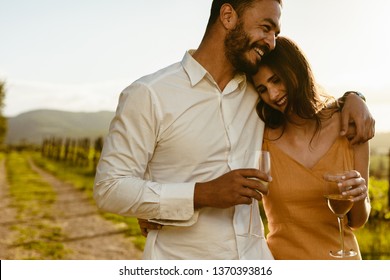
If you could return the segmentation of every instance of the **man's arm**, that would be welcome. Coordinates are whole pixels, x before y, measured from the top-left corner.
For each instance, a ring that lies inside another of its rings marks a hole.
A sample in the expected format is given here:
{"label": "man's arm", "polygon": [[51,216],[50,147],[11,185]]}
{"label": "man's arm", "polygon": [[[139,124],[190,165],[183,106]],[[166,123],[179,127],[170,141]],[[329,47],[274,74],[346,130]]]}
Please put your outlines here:
{"label": "man's arm", "polygon": [[[344,93],[344,96],[339,99],[339,103],[342,107],[341,116],[341,135],[353,135],[350,137],[351,144],[356,144],[363,143],[369,140],[374,137],[375,133],[375,121],[368,108],[365,102],[364,96],[360,93],[352,91]],[[354,124],[353,126],[349,125],[352,123]]]}
{"label": "man's arm", "polygon": [[[209,182],[197,183],[195,184],[194,195],[194,208],[197,209],[205,207],[224,208],[232,207],[239,204],[248,204],[252,203],[252,197],[258,200],[262,200],[262,195],[268,194],[268,186],[260,182],[259,180],[266,181],[272,181],[272,177],[255,169],[235,169]],[[158,230],[162,228],[163,223],[153,220],[138,219],[139,225],[142,235],[146,237],[149,230]],[[176,223],[171,225],[179,225],[176,220]]]}
{"label": "man's arm", "polygon": [[120,97],[116,115],[111,123],[109,132],[105,140],[100,160],[97,169],[94,188],[94,197],[97,205],[101,210],[127,216],[133,216],[139,218],[150,219],[188,221],[194,218],[193,196],[195,183],[167,183],[153,182],[144,178],[150,160],[154,153],[159,119],[155,109],[155,104],[148,88],[140,83],[135,83],[123,91]]}

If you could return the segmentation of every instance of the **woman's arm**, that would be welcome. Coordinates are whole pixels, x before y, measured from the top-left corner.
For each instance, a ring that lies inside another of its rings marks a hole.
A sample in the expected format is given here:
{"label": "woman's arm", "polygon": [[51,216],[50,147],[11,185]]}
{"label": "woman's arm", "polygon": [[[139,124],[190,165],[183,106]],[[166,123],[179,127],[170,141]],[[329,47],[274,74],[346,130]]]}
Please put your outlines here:
{"label": "woman's arm", "polygon": [[360,185],[356,185],[350,192],[354,192],[353,196],[363,198],[355,202],[353,207],[348,214],[350,228],[356,229],[362,227],[368,220],[371,208],[368,193],[369,169],[369,142],[358,145],[353,146],[355,158],[354,159],[355,170],[360,173],[361,177],[364,181]]}

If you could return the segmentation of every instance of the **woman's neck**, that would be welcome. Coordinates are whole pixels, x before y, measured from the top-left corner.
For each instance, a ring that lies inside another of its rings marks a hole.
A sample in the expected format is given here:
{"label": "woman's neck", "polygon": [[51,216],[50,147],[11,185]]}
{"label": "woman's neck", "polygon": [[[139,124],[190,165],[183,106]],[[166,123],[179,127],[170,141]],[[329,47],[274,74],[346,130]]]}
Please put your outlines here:
{"label": "woman's neck", "polygon": [[285,126],[275,129],[267,129],[265,136],[268,140],[272,142],[292,158],[309,168],[313,167],[324,155],[330,148],[339,135],[339,131],[340,121],[339,114],[335,114],[326,119],[322,119],[320,129],[317,131],[317,124],[315,119],[290,118],[293,121],[287,122]]}
{"label": "woman's neck", "polygon": [[288,120],[285,125],[284,130],[285,133],[291,133],[295,135],[297,134],[301,136],[308,135],[313,136],[317,128],[317,123],[315,119],[306,119],[302,118],[295,114],[294,115],[290,115]]}

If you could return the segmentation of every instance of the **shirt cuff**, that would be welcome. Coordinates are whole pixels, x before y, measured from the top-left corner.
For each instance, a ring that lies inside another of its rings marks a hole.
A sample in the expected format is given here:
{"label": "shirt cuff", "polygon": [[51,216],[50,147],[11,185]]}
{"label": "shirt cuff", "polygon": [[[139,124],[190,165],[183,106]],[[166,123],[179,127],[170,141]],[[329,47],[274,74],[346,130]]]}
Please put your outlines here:
{"label": "shirt cuff", "polygon": [[194,193],[195,183],[181,183],[179,184],[163,184],[160,195],[160,216],[158,220],[170,220],[172,223],[172,220],[179,221],[183,222],[192,220],[195,213],[194,208]]}
{"label": "shirt cuff", "polygon": [[148,221],[159,224],[165,226],[180,226],[184,227],[191,226],[197,222],[199,214],[199,211],[194,211],[194,213],[189,220],[172,220],[154,219],[149,219]]}

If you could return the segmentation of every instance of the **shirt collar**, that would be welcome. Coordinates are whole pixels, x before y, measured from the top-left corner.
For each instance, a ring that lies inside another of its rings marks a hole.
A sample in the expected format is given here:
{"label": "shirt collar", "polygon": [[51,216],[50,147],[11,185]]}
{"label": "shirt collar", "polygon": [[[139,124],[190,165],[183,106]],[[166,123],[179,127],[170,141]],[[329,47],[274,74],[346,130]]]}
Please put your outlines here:
{"label": "shirt collar", "polygon": [[[190,80],[191,84],[192,88],[193,87],[197,84],[206,76],[210,76],[210,79],[215,83],[213,79],[209,74],[206,69],[193,58],[192,55],[195,51],[196,50],[190,50],[185,53],[185,54],[182,60],[182,65]],[[235,81],[241,86],[246,84],[246,78],[245,74],[236,74],[234,78]]]}
{"label": "shirt collar", "polygon": [[194,50],[190,50],[185,53],[185,54],[182,61],[182,65],[188,76],[190,80],[192,88],[194,86],[202,80],[207,73],[207,72],[203,67],[203,66],[196,61],[192,56],[192,54],[196,51]]}

